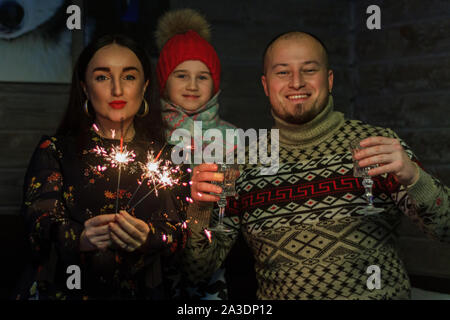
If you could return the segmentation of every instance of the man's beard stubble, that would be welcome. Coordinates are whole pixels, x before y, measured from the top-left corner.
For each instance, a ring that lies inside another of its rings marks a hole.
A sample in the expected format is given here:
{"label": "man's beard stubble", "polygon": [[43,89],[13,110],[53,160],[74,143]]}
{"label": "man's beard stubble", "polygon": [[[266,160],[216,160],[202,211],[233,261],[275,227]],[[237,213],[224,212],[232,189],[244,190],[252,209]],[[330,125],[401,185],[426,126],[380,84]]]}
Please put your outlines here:
{"label": "man's beard stubble", "polygon": [[295,106],[295,114],[288,114],[280,115],[274,108],[273,110],[276,115],[283,120],[288,123],[293,124],[304,124],[311,121],[312,120],[325,108],[326,104],[319,108],[315,105],[305,112],[302,112],[303,107],[304,109],[304,104],[298,104],[296,105]]}

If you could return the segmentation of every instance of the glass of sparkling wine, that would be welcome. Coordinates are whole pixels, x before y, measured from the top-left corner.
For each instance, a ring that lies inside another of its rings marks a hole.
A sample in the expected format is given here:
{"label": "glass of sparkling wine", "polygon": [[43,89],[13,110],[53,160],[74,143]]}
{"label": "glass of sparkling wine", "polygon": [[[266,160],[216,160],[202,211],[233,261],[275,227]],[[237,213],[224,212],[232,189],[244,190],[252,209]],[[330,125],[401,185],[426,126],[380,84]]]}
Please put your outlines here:
{"label": "glass of sparkling wine", "polygon": [[220,198],[217,202],[219,209],[218,223],[215,227],[209,228],[211,231],[218,232],[231,232],[232,230],[226,227],[223,222],[225,211],[226,203],[227,205],[226,197],[231,196],[237,196],[235,188],[235,182],[239,174],[239,169],[237,164],[232,164],[218,163],[218,172],[223,173],[224,177],[223,182],[212,182],[222,188],[222,193],[217,194]]}
{"label": "glass of sparkling wine", "polygon": [[[373,182],[372,178],[369,176],[368,171],[373,168],[377,168],[377,165],[373,165],[364,167],[360,167],[357,161],[353,157],[353,174],[355,177],[359,177],[363,178],[362,183],[365,189],[365,196],[367,200],[367,205],[356,212],[365,215],[371,215],[379,213],[385,210],[381,208],[374,207],[372,190]],[[350,141],[350,146],[352,157],[360,150],[365,149],[360,146],[360,142],[364,139],[358,138]]]}

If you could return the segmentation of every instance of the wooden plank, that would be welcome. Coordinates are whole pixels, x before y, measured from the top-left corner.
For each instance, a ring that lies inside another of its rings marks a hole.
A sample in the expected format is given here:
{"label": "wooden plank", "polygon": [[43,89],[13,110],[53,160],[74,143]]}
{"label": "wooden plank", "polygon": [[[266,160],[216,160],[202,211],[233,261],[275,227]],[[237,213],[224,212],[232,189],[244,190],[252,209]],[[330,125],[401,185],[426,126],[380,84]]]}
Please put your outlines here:
{"label": "wooden plank", "polygon": [[2,101],[0,109],[0,130],[10,129],[21,130],[46,130],[52,132],[56,129],[66,109],[69,96],[68,93],[58,93],[48,92],[44,93],[34,92],[0,92],[0,101]]}
{"label": "wooden plank", "polygon": [[433,164],[424,163],[424,167],[427,172],[437,178],[447,186],[450,186],[450,164],[439,165]]}
{"label": "wooden plank", "polygon": [[[8,216],[19,217],[20,215],[20,207],[16,206],[17,207],[4,207],[0,206],[0,217],[3,216]],[[1,225],[3,225],[2,223]]]}
{"label": "wooden plank", "polygon": [[420,57],[432,55],[438,55],[446,52],[450,52],[450,34],[448,31],[450,28],[450,17],[443,17],[420,23],[412,22],[408,24],[397,26],[381,32],[374,32],[365,28],[357,34],[356,39],[358,45],[355,48],[358,62],[371,62],[387,59],[396,59],[400,60],[405,58]]}
{"label": "wooden plank", "polygon": [[[258,72],[260,77],[262,69],[263,52],[268,43],[276,36],[288,30],[296,30],[302,28],[293,20],[286,20],[284,24],[276,24],[268,26],[263,26],[259,24],[249,23],[223,24],[217,24],[214,28],[214,35],[212,42],[219,55],[221,62],[238,60],[251,61],[258,64]],[[346,64],[348,62],[349,46],[348,36],[345,29],[340,29],[326,30],[309,26],[307,30],[314,30],[314,32],[326,45],[329,52],[330,62],[333,66]],[[230,72],[227,68],[223,68],[224,74]],[[243,76],[243,71],[238,73]]]}
{"label": "wooden plank", "polygon": [[9,207],[5,209],[9,210],[13,207],[20,207],[22,200],[22,194],[24,178],[25,173],[25,169],[14,170],[10,170],[0,169],[0,207]]}
{"label": "wooden plank", "polygon": [[10,129],[21,130],[45,130],[51,132],[56,128],[66,108],[69,97],[69,85],[65,84],[25,83],[10,83],[0,82],[0,101],[2,102],[0,106],[0,130]]}
{"label": "wooden plank", "polygon": [[[331,0],[311,1],[283,0],[283,2],[273,1],[237,1],[183,0],[171,0],[170,4],[173,9],[188,7],[197,10],[206,16],[214,29],[217,24],[222,23],[233,24],[245,22],[249,24],[252,23],[268,23],[271,29],[276,28],[277,25],[291,21],[295,24],[307,25],[315,27],[319,26],[340,29],[345,29],[350,13],[348,9],[348,1],[335,1]],[[271,30],[262,30],[266,32]]]}
{"label": "wooden plank", "polygon": [[370,64],[358,65],[357,70],[359,79],[358,88],[358,95],[382,95],[412,93],[425,93],[431,91],[445,91],[450,89],[450,53],[446,56],[433,58],[425,58],[414,61],[387,61]]}
{"label": "wooden plank", "polygon": [[440,57],[425,58],[412,61],[387,61],[370,64],[358,65],[357,69],[359,80],[357,91],[359,95],[382,95],[412,93],[424,93],[432,91],[445,91],[450,89],[450,52],[446,56]]}
{"label": "wooden plank", "polygon": [[58,94],[62,93],[64,94],[68,94],[70,85],[66,84],[44,83],[28,83],[22,82],[18,83],[12,82],[0,82],[0,94],[11,93],[33,93],[44,94],[48,93],[53,94]]}
{"label": "wooden plank", "polygon": [[389,28],[390,25],[396,25],[404,23],[409,23],[413,22],[418,24],[420,20],[427,19],[431,19],[444,16],[449,16],[449,5],[448,0],[430,0],[426,1],[420,0],[407,0],[385,1],[359,0],[354,2],[356,7],[355,12],[356,16],[362,18],[355,19],[359,28],[366,28],[366,19],[370,16],[366,12],[368,6],[375,4],[379,5],[381,10],[381,18],[382,22],[381,26],[382,30]]}
{"label": "wooden plank", "polygon": [[[429,163],[447,165],[450,163],[450,144],[448,143],[450,140],[450,128],[442,128],[438,129],[432,129],[412,130],[400,129],[396,131],[400,138],[404,140],[411,148],[422,163]],[[444,116],[448,117],[448,114]]]}
{"label": "wooden plank", "polygon": [[0,158],[0,168],[26,168],[34,150],[43,134],[47,134],[50,132],[38,131],[23,132],[19,131],[13,132],[0,132],[0,150],[2,150]]}
{"label": "wooden plank", "polygon": [[443,117],[443,115],[449,112],[448,100],[450,102],[450,93],[448,92],[425,92],[404,94],[390,95],[358,96],[355,103],[355,117],[358,119],[366,119],[370,124],[389,127],[395,130],[399,128],[434,128],[438,123],[440,127],[450,127],[450,116]]}
{"label": "wooden plank", "polygon": [[[76,30],[76,29],[71,31],[72,41],[71,48],[72,68],[75,66],[76,62],[84,47],[84,34],[86,23],[86,22],[83,15],[81,30]],[[84,12],[84,0],[71,0],[72,4],[77,6],[79,7],[81,12]]]}

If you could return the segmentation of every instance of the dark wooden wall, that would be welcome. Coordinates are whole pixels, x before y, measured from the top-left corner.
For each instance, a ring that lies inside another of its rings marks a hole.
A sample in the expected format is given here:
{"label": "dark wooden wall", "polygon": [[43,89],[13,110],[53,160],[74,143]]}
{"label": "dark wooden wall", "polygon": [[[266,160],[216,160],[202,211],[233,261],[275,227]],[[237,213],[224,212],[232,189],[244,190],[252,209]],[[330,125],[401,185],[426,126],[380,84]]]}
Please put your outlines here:
{"label": "dark wooden wall", "polygon": [[[345,113],[349,117],[359,118],[373,124],[392,128],[411,146],[426,168],[449,186],[450,180],[450,12],[448,0],[405,0],[391,1],[311,0],[249,1],[170,0],[172,8],[188,7],[197,9],[209,19],[213,28],[213,43],[221,59],[223,71],[222,77],[221,112],[225,119],[243,128],[271,127],[268,99],[264,95],[260,81],[263,49],[271,38],[284,31],[298,29],[309,31],[323,39],[330,51],[330,60],[335,76],[334,94],[336,109]],[[68,97],[68,84],[9,83],[3,82],[0,86],[0,213],[2,263],[0,297],[8,296],[24,262],[23,253],[27,244],[19,213],[24,172],[32,152],[42,134],[52,134],[65,109]],[[426,280],[419,285],[450,293],[450,245],[429,241],[406,218],[401,230],[401,247],[408,270],[412,276]],[[251,295],[242,284],[248,281],[250,270],[248,266],[238,267],[234,262],[249,258],[249,250],[240,243],[229,261],[235,296]],[[367,5],[379,4],[382,14],[382,30],[370,31],[365,27]]]}
{"label": "dark wooden wall", "polygon": [[23,182],[25,171],[32,153],[42,135],[53,133],[65,109],[68,99],[69,86],[64,84],[11,83],[0,82],[0,148],[1,152],[0,159],[0,218],[1,232],[0,241],[2,261],[0,269],[1,274],[0,297],[9,297],[26,262],[27,241],[23,223],[19,212],[22,199]]}

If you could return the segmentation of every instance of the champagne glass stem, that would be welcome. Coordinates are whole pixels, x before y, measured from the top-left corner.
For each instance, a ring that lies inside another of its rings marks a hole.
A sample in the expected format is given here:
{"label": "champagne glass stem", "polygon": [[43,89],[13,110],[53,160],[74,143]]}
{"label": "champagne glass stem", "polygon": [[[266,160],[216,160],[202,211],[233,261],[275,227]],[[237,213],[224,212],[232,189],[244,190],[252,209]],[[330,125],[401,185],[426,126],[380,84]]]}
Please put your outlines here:
{"label": "champagne glass stem", "polygon": [[219,198],[221,199],[217,202],[219,207],[219,214],[218,219],[219,217],[218,224],[220,226],[224,225],[223,224],[223,220],[225,211],[226,203],[226,198],[222,197]]}
{"label": "champagne glass stem", "polygon": [[219,217],[218,223],[219,225],[223,225],[223,221],[225,209],[225,207],[219,207],[219,214],[218,219]]}
{"label": "champagne glass stem", "polygon": [[363,185],[365,189],[365,196],[368,202],[368,206],[373,206],[373,196],[372,192],[373,180],[369,178],[364,178],[363,181]]}
{"label": "champagne glass stem", "polygon": [[216,226],[209,229],[212,231],[219,232],[230,232],[231,230],[225,227],[223,220],[224,220],[224,216],[227,202],[226,199],[226,197],[220,197],[220,201],[219,199],[217,202],[219,208],[218,219]]}

